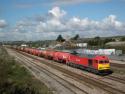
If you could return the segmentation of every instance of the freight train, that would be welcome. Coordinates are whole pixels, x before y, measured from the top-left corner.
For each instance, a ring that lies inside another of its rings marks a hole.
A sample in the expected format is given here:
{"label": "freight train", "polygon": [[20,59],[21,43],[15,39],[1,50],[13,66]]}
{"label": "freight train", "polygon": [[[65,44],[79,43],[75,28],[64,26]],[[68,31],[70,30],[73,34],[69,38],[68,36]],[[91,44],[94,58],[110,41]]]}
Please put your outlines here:
{"label": "freight train", "polygon": [[81,69],[83,69],[96,74],[103,74],[112,72],[110,70],[110,65],[109,58],[107,56],[97,55],[87,55],[80,53],[75,52],[77,51],[62,51],[49,49],[45,50],[41,50],[33,48],[27,48],[19,47],[15,49],[34,55],[45,58],[51,60],[57,61],[58,62],[63,63],[70,66]]}

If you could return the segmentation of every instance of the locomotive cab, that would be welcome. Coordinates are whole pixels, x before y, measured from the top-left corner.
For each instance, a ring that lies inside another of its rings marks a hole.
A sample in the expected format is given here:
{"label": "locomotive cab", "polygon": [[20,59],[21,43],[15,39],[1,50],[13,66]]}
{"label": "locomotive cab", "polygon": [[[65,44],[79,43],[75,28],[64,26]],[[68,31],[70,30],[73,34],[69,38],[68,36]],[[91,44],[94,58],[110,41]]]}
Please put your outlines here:
{"label": "locomotive cab", "polygon": [[98,70],[103,70],[110,69],[110,65],[108,60],[100,60],[98,63]]}
{"label": "locomotive cab", "polygon": [[97,61],[98,65],[98,71],[101,72],[106,72],[110,70],[110,66],[109,59],[105,56],[99,56]]}

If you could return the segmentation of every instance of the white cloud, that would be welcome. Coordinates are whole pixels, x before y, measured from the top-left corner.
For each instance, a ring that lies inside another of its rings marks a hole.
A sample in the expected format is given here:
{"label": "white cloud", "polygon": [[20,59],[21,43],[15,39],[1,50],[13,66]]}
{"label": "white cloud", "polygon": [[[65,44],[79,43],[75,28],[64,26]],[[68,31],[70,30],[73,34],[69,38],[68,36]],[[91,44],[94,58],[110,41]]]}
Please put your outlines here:
{"label": "white cloud", "polygon": [[48,15],[51,17],[45,21],[40,21],[36,28],[36,31],[39,32],[50,32],[63,31],[65,27],[65,25],[61,22],[63,21],[61,21],[63,17],[66,13],[64,10],[60,10],[60,8],[59,7],[55,7],[51,10],[49,10]]}
{"label": "white cloud", "polygon": [[[118,21],[116,16],[114,15],[110,15],[103,19],[99,21],[88,19],[90,18],[85,18],[81,19],[77,17],[73,17],[64,21],[64,16],[66,12],[64,10],[60,10],[60,8],[56,7],[54,8],[48,12],[50,13],[51,11],[52,16],[53,17],[51,17],[45,21],[40,21],[40,23],[36,26],[37,30],[35,31],[42,32],[56,32],[55,37],[57,33],[60,34],[64,34],[64,36],[68,35],[72,36],[72,34],[77,34],[77,33],[84,37],[87,37],[98,36],[96,35],[101,36],[109,36],[114,35],[125,34],[125,23]],[[62,11],[64,12],[61,12]]]}
{"label": "white cloud", "polygon": [[[125,22],[123,22],[119,21],[115,15],[110,15],[106,17],[101,20],[98,20],[98,21],[87,18],[72,17],[68,19],[65,19],[66,15],[66,12],[58,7],[55,7],[50,10],[49,9],[47,16],[46,14],[43,16],[42,15],[42,20],[36,20],[35,18],[31,20],[21,20],[16,23],[16,26],[10,29],[10,32],[0,32],[0,41],[1,39],[10,40],[33,40],[50,39],[56,39],[56,37],[60,34],[61,34],[66,37],[69,36],[73,36],[76,34],[80,34],[81,37],[87,37],[102,36],[106,36],[121,35],[125,35]],[[1,27],[2,27],[7,23],[3,20],[4,21],[0,21],[1,24],[2,22]],[[44,17],[45,16],[45,19]]]}
{"label": "white cloud", "polygon": [[17,32],[23,32],[21,33],[25,32],[29,32],[33,30],[35,28],[36,24],[36,23],[27,19],[23,20],[21,20],[17,22],[15,27],[14,27],[12,31]]}
{"label": "white cloud", "polygon": [[78,34],[79,33],[84,36],[88,37],[97,36],[97,35],[100,36],[108,36],[117,35],[124,34],[125,36],[125,23],[118,21],[115,15],[109,15],[109,16],[105,18],[100,21],[91,20],[87,18],[81,19],[77,18],[77,17],[69,19],[71,20],[67,22],[69,28],[70,27],[69,31],[70,30],[72,30],[73,33],[73,31],[76,32],[76,30]]}
{"label": "white cloud", "polygon": [[1,19],[0,20],[0,28],[3,28],[7,26],[7,24],[5,20]]}
{"label": "white cloud", "polygon": [[55,7],[51,10],[49,10],[49,13],[53,15],[52,16],[56,19],[58,19],[64,16],[66,13],[64,10],[60,10],[60,8],[59,7]]}

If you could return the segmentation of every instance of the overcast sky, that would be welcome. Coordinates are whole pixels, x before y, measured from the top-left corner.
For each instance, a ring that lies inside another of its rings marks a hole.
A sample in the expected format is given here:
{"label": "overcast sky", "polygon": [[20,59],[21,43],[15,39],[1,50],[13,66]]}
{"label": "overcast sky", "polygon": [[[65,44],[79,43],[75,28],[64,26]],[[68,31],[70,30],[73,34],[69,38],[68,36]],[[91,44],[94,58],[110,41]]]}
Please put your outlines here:
{"label": "overcast sky", "polygon": [[61,34],[66,38],[68,38],[74,36],[75,34],[79,34],[81,38],[82,37],[87,37],[104,36],[108,36],[125,35],[125,11],[124,13],[125,7],[125,0],[0,0],[0,41],[6,41],[11,40],[9,41],[22,40],[27,40],[25,41],[34,40],[41,40],[56,39],[56,37],[60,34]]}

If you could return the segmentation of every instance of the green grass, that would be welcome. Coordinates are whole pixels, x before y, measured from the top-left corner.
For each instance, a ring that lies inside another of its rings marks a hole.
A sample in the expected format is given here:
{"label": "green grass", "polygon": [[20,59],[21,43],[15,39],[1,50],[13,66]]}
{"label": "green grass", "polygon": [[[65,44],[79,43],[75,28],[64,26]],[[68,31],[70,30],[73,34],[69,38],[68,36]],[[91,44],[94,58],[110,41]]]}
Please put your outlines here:
{"label": "green grass", "polygon": [[28,71],[21,65],[17,63],[14,59],[15,58],[10,57],[6,51],[3,47],[0,47],[0,94],[52,94],[52,92],[48,89],[46,85],[43,84],[45,83],[42,83],[29,73],[29,71]]}

